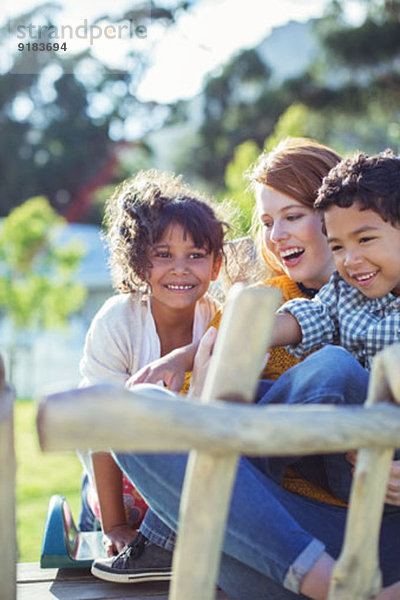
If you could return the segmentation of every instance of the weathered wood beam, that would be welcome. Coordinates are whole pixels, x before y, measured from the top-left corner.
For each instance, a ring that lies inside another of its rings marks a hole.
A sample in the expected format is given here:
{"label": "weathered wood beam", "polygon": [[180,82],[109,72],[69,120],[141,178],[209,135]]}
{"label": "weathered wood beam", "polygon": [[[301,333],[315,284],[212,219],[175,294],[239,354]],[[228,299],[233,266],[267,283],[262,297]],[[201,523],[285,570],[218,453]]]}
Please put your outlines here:
{"label": "weathered wood beam", "polygon": [[358,407],[308,406],[263,406],[231,404],[217,401],[205,405],[184,397],[170,399],[161,393],[159,398],[152,390],[151,395],[133,393],[108,386],[95,386],[50,395],[42,399],[38,414],[38,429],[41,446],[44,451],[72,450],[76,448],[102,450],[113,448],[117,451],[138,452],[184,452],[193,448],[222,453],[235,451],[249,455],[288,455],[300,453],[329,453],[367,447],[375,448],[400,447],[400,408],[386,402],[370,408]]}

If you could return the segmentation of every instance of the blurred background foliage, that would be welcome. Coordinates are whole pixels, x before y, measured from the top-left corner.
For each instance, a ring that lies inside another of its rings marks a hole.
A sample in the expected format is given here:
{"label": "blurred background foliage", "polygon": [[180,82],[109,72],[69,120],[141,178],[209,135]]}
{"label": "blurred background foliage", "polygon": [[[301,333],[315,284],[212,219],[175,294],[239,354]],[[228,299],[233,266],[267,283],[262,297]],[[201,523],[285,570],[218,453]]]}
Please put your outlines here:
{"label": "blurred background foliage", "polygon": [[[28,58],[35,63],[30,65],[31,74],[18,74],[22,54],[15,49],[12,68],[0,78],[0,120],[2,127],[0,146],[0,215],[5,216],[12,207],[33,196],[44,195],[56,209],[70,220],[99,221],[99,214],[91,209],[91,198],[93,191],[113,181],[118,181],[132,171],[131,166],[126,173],[115,152],[124,144],[123,137],[115,134],[129,115],[137,115],[138,121],[148,121],[158,107],[142,105],[137,99],[134,91],[147,66],[149,54],[136,51],[134,55],[134,68],[127,72],[122,68],[116,73],[100,62],[89,48],[79,54],[46,53],[32,52]],[[50,28],[60,7],[56,3],[46,2],[6,23],[0,30],[2,44],[6,43],[8,30],[16,26],[27,26],[38,17]],[[187,8],[189,2],[175,2],[172,10],[153,6],[151,20],[172,23],[179,13]],[[107,17],[109,23],[130,19],[145,27],[150,19],[150,14],[137,9],[128,11],[118,17]],[[138,140],[137,145],[146,153],[145,142]]]}
{"label": "blurred background foliage", "polygon": [[[364,19],[356,24],[347,23],[345,7],[349,0],[331,0],[323,18],[313,20],[313,33],[318,50],[316,57],[305,71],[283,80],[274,76],[273,65],[265,64],[256,48],[243,50],[205,79],[197,121],[176,146],[171,141],[168,168],[182,173],[188,180],[204,187],[219,199],[228,197],[244,212],[235,224],[234,235],[248,233],[250,225],[251,202],[242,174],[263,147],[269,149],[285,135],[306,135],[331,145],[340,152],[347,153],[359,148],[372,153],[390,146],[398,152],[400,140],[400,0],[357,0],[364,9]],[[116,73],[99,62],[89,50],[63,59],[55,53],[31,75],[4,74],[0,80],[0,117],[2,128],[0,143],[0,217],[29,198],[40,195],[46,196],[55,210],[71,221],[101,223],[104,199],[116,183],[143,168],[159,166],[148,136],[189,124],[194,103],[189,100],[160,105],[155,102],[140,102],[136,95],[137,86],[149,65],[149,56],[146,52],[134,51],[135,68]],[[153,6],[151,19],[171,27],[196,1],[179,2],[171,0],[167,8]],[[46,3],[20,17],[28,22],[38,13],[51,25],[57,8],[56,4]],[[132,18],[146,26],[149,16],[136,9],[119,17]],[[136,120],[140,133],[133,139],[127,133],[127,124]]]}
{"label": "blurred background foliage", "polygon": [[12,330],[9,346],[9,365],[8,377],[12,382],[18,346],[27,330],[66,327],[69,316],[81,308],[86,298],[86,288],[75,280],[75,274],[85,250],[77,243],[59,244],[57,238],[65,221],[50,205],[45,197],[36,197],[26,201],[12,210],[0,225],[0,310],[7,314]]}

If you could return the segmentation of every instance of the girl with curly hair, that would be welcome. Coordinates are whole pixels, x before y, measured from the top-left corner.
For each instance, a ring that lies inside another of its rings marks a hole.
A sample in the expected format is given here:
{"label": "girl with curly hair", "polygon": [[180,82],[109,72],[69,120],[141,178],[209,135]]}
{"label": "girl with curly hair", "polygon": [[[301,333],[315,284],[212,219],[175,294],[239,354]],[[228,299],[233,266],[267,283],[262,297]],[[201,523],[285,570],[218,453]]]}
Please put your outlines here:
{"label": "girl with curly hair", "polygon": [[[218,309],[218,303],[207,294],[210,282],[216,279],[221,265],[225,223],[218,219],[208,199],[182,182],[181,178],[168,173],[152,170],[139,173],[119,186],[106,205],[107,238],[109,243],[111,270],[114,287],[118,293],[107,300],[94,318],[87,335],[81,364],[82,386],[109,383],[125,386],[130,376],[149,362],[163,356],[176,348],[200,339],[210,321]],[[86,468],[82,495],[83,505],[79,528],[86,530],[94,528],[95,516],[100,521],[105,537],[105,543],[108,555],[120,550],[135,538],[136,531],[147,508],[144,501],[122,473],[109,453],[81,456]]]}

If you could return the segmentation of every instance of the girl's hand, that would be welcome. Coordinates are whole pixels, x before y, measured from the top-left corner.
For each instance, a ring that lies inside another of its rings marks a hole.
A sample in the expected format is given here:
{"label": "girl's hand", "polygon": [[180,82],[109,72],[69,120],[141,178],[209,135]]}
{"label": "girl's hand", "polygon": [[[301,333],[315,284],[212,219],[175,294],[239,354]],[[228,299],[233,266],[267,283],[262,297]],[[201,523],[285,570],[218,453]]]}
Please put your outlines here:
{"label": "girl's hand", "polygon": [[193,370],[191,378],[190,396],[200,398],[203,388],[205,379],[208,369],[217,334],[217,329],[214,327],[210,327],[203,336],[200,342],[199,347],[195,356]]}
{"label": "girl's hand", "polygon": [[111,557],[120,552],[126,545],[134,540],[137,536],[138,532],[134,529],[125,524],[123,525],[119,525],[114,527],[109,531],[103,535],[103,545],[105,546],[106,552],[108,557]]}
{"label": "girl's hand", "polygon": [[[393,460],[389,475],[389,479],[385,499],[385,503],[396,506],[400,506],[400,460]],[[354,466],[355,466],[357,455],[357,451],[351,451],[346,454],[346,459]],[[351,471],[354,472],[354,469]]]}
{"label": "girl's hand", "polygon": [[129,378],[125,386],[128,389],[134,385],[140,383],[152,383],[156,384],[162,381],[171,391],[179,393],[184,382],[185,372],[191,370],[193,363],[193,359],[197,349],[198,343],[194,343],[187,346],[177,349],[145,366]]}

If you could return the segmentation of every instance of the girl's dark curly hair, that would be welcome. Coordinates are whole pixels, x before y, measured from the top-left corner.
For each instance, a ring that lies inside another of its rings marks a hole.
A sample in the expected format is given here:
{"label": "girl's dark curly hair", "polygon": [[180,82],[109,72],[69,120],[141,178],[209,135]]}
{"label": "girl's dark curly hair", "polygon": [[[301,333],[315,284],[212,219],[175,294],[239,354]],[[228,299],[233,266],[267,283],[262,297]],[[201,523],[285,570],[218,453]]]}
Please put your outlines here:
{"label": "girl's dark curly hair", "polygon": [[147,283],[152,265],[149,256],[150,249],[159,242],[170,223],[178,223],[182,225],[185,235],[190,235],[197,247],[206,249],[216,257],[222,254],[225,230],[225,223],[217,218],[209,198],[184,184],[181,177],[170,173],[151,170],[139,172],[135,177],[122,183],[106,203],[105,218],[110,254],[111,273],[115,289],[120,292],[132,292]]}
{"label": "girl's dark curly hair", "polygon": [[349,207],[358,201],[362,210],[372,210],[380,215],[383,220],[397,226],[400,222],[400,158],[395,156],[390,149],[376,155],[370,156],[360,152],[349,158],[343,160],[335,167],[330,172],[324,179],[315,204],[315,208],[324,212],[332,206],[338,206],[344,208]]}

